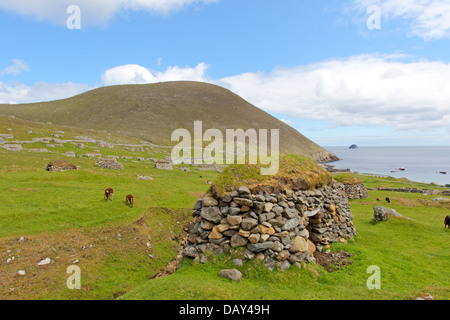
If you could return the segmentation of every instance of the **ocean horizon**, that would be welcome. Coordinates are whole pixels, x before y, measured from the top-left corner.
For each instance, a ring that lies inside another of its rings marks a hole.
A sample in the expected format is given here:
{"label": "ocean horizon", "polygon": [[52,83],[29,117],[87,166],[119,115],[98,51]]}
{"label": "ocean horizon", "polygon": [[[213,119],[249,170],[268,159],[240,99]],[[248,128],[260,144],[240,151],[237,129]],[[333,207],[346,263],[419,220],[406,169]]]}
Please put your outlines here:
{"label": "ocean horizon", "polygon": [[[377,175],[390,176],[396,178],[406,178],[412,181],[426,183],[435,183],[441,185],[450,184],[450,146],[387,146],[383,147],[377,146],[360,146],[356,149],[351,149],[347,146],[337,147],[323,147],[335,154],[342,160],[328,163],[338,169],[349,169],[353,172],[373,174]],[[439,173],[443,171],[447,172],[447,174]],[[404,167],[404,171],[398,170]]]}

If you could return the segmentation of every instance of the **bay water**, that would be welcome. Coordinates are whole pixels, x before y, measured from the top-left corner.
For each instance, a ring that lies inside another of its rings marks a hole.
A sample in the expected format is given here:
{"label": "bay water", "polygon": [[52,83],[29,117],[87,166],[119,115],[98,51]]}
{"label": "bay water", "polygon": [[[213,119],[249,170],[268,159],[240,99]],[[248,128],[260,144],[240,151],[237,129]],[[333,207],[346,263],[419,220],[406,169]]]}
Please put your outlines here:
{"label": "bay water", "polygon": [[[450,184],[450,146],[442,146],[436,147],[360,147],[356,149],[349,149],[349,147],[324,147],[335,154],[342,160],[335,162],[327,163],[338,169],[349,169],[353,172],[366,173],[401,178],[403,177],[415,182],[432,183],[436,183],[442,185]],[[448,174],[441,174],[440,171],[446,171]],[[405,168],[404,172],[398,169]]]}

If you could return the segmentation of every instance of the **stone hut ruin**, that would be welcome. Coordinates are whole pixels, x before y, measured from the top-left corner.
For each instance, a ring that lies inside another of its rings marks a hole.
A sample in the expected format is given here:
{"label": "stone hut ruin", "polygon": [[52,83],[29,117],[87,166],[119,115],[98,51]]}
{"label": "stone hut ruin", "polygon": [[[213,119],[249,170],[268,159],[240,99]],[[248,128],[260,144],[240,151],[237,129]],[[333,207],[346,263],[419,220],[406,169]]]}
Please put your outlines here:
{"label": "stone hut ruin", "polygon": [[77,170],[78,168],[77,166],[71,163],[67,162],[63,160],[57,160],[48,164],[46,168],[46,171],[55,172],[60,172],[70,170]]}
{"label": "stone hut ruin", "polygon": [[156,161],[154,166],[156,169],[167,170],[173,170],[173,167],[171,162],[163,160],[159,160],[157,161]]}
{"label": "stone hut ruin", "polygon": [[98,158],[98,159],[95,164],[95,165],[100,167],[102,168],[116,170],[123,170],[124,168],[123,164],[119,163],[116,158]]}
{"label": "stone hut ruin", "polygon": [[[187,243],[183,255],[201,262],[207,262],[206,250],[210,250],[217,254],[228,252],[232,249],[242,248],[245,259],[251,260],[257,258],[264,261],[265,265],[271,270],[277,266],[284,270],[293,265],[314,260],[313,253],[334,242],[344,242],[357,234],[344,185],[333,180],[324,170],[313,165],[304,167],[296,172],[292,170],[292,162],[282,173],[256,184],[248,180],[232,168],[226,169],[224,181],[232,186],[230,174],[240,178],[235,181],[249,182],[249,186],[233,187],[231,191],[224,193],[217,193],[217,186],[213,184],[208,195],[197,201],[194,208],[193,221],[190,226]],[[288,186],[297,186],[297,188],[288,188]],[[286,187],[280,190],[281,185]]]}

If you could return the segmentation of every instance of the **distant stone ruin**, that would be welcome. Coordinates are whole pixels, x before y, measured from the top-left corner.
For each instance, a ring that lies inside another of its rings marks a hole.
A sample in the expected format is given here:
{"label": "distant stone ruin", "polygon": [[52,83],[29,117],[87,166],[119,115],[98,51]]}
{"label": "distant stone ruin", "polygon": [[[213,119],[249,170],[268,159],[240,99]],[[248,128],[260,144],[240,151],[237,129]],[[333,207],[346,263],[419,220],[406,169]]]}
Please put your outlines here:
{"label": "distant stone ruin", "polygon": [[265,191],[254,194],[246,187],[241,187],[237,190],[231,192],[220,198],[205,197],[197,202],[194,208],[194,220],[189,229],[188,245],[184,248],[184,256],[192,257],[201,262],[207,262],[206,250],[210,250],[217,254],[229,252],[231,248],[245,248],[244,257],[249,260],[256,258],[264,261],[266,267],[272,270],[277,265],[283,270],[287,269],[292,265],[312,261],[314,252],[333,242],[343,242],[357,234],[356,230],[352,222],[353,218],[344,185],[339,182],[313,191],[300,191],[285,190],[281,193],[275,193],[271,194]]}
{"label": "distant stone ruin", "polygon": [[173,167],[171,162],[163,160],[159,160],[157,161],[156,161],[154,166],[156,169],[167,170],[173,170]]}
{"label": "distant stone ruin", "polygon": [[63,160],[57,160],[48,164],[46,168],[46,171],[55,172],[60,172],[70,170],[77,170],[78,168],[77,166],[71,163],[67,162]]}
{"label": "distant stone ruin", "polygon": [[19,152],[23,150],[23,148],[21,144],[6,144],[2,146],[4,147],[3,148],[9,151],[12,151]]}
{"label": "distant stone ruin", "polygon": [[28,149],[28,151],[42,153],[48,153],[48,149],[42,148],[30,148],[32,149]]}
{"label": "distant stone ruin", "polygon": [[366,199],[368,198],[368,194],[366,186],[362,183],[358,183],[360,184],[344,184],[345,191],[349,199]]}
{"label": "distant stone ruin", "polygon": [[98,159],[95,164],[95,165],[106,169],[119,170],[123,170],[124,168],[123,164],[119,163],[116,158],[98,158]]}

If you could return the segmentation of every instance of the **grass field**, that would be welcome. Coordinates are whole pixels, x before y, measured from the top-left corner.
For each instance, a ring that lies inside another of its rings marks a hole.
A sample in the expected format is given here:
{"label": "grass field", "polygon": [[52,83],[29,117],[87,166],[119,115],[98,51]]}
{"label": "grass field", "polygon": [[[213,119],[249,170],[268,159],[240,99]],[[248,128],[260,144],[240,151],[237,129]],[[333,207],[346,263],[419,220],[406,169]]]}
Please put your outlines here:
{"label": "grass field", "polygon": [[[122,147],[104,148],[88,142],[82,151],[70,142],[44,153],[31,152],[27,149],[46,146],[37,143],[26,145],[23,152],[0,150],[0,299],[281,299],[413,299],[422,293],[430,293],[437,299],[450,299],[450,256],[448,249],[450,233],[444,230],[443,219],[449,214],[450,204],[431,200],[437,196],[424,196],[420,194],[377,191],[369,191],[369,199],[350,201],[358,234],[353,241],[331,245],[332,253],[342,250],[352,253],[351,264],[329,273],[318,264],[304,265],[302,269],[293,268],[284,272],[277,269],[270,273],[259,261],[245,262],[242,267],[235,267],[243,273],[243,280],[238,284],[217,276],[223,268],[235,268],[231,258],[242,256],[242,251],[233,252],[231,256],[212,257],[207,264],[192,264],[192,260],[185,258],[176,272],[168,276],[152,279],[178,255],[182,240],[180,234],[185,225],[191,222],[193,205],[210,187],[204,181],[217,179],[219,175],[212,171],[199,171],[192,167],[190,174],[179,170],[167,171],[154,169],[152,161],[134,161],[136,157],[165,157],[166,150],[150,147],[144,152],[126,150]],[[57,130],[65,131],[64,140],[84,134],[115,143],[138,144],[139,140],[93,131],[80,130],[46,124],[37,124],[0,117],[0,134],[10,128],[14,137],[22,140],[34,137],[45,137]],[[97,149],[104,155],[133,156],[131,160],[120,159],[126,168],[120,172],[94,167],[95,159],[79,156]],[[420,188],[438,188],[433,186],[392,179],[367,176],[358,176],[369,188],[408,186]],[[382,223],[372,224],[373,208],[377,205],[390,206],[411,220],[394,218]],[[75,263],[82,271],[82,290],[69,290],[66,285],[67,267]],[[55,173],[45,171],[46,164],[57,159],[69,160],[79,166],[80,170]],[[367,268],[373,264],[381,268],[381,290],[369,290],[366,285],[368,277]],[[113,187],[116,191],[114,201],[107,203],[102,200],[105,187]],[[127,207],[124,200],[127,193],[131,193],[137,198],[134,209]],[[154,177],[152,181],[136,180],[138,174]],[[68,158],[63,155],[67,150],[76,152],[77,158]],[[52,259],[50,265],[38,266],[38,262],[46,258]],[[383,199],[390,196],[391,204],[376,202],[376,198]],[[23,277],[16,273],[20,270],[27,271]]]}
{"label": "grass field", "polygon": [[[449,212],[450,206],[443,204],[434,204],[431,196],[423,196],[415,194],[399,194],[374,191],[369,191],[369,199],[350,201],[358,235],[346,244],[333,244],[331,250],[335,252],[344,250],[353,254],[351,265],[340,268],[330,274],[318,264],[305,265],[304,269],[297,269],[293,267],[287,271],[268,271],[261,262],[253,261],[244,263],[243,267],[235,267],[230,257],[217,257],[215,263],[192,265],[190,259],[186,259],[179,271],[169,277],[149,281],[145,284],[124,295],[121,299],[193,299],[266,299],[270,300],[327,299],[414,299],[423,293],[429,293],[437,299],[450,300],[450,275],[448,271],[450,260],[450,254],[447,249],[449,242],[450,232],[444,231],[443,220]],[[382,205],[374,199],[389,196],[392,202],[389,206],[412,220],[394,218],[382,223],[372,223],[373,206]],[[367,270],[373,264],[381,269],[381,290],[369,290],[366,284],[369,277]],[[226,268],[236,268],[242,272],[244,279],[237,283],[218,277],[219,271]],[[418,200],[423,199],[430,201],[428,205]],[[239,257],[243,253],[236,252],[234,257]],[[359,178],[365,182],[365,176]],[[388,186],[388,181],[382,181]]]}
{"label": "grass field", "polygon": [[[46,148],[42,143],[24,144],[23,152],[0,150],[0,298],[13,299],[113,299],[152,277],[164,268],[175,256],[180,245],[176,239],[184,225],[189,222],[195,200],[206,192],[209,186],[205,181],[214,179],[217,173],[213,171],[199,171],[191,166],[191,174],[180,170],[167,171],[155,169],[152,161],[135,161],[136,157],[151,157],[160,158],[166,155],[165,150],[153,148],[145,152],[133,152],[118,146],[114,148],[103,148],[88,142],[82,150],[72,143],[50,149],[48,153],[39,153],[28,151],[33,148]],[[138,140],[132,138],[117,136],[112,137],[104,133],[29,122],[0,117],[0,132],[12,133],[15,139],[23,141],[38,137],[49,137],[51,133],[59,130],[65,131],[64,139],[70,139],[82,135],[115,143],[138,144]],[[132,159],[119,159],[124,165],[124,170],[118,171],[105,169],[95,166],[95,159],[80,156],[98,149],[103,155],[132,156]],[[68,291],[65,282],[68,276],[65,271],[76,259],[83,272],[83,290]],[[45,168],[49,162],[58,159],[66,160],[79,166],[79,170],[60,172],[47,172]],[[103,201],[104,191],[108,186],[115,189],[114,200],[107,203]],[[135,196],[135,205],[132,210],[125,203],[125,196],[130,193]],[[52,264],[45,266],[37,266],[38,262],[48,257]],[[152,181],[137,180],[137,175],[152,176]],[[63,155],[68,151],[75,151],[77,158],[69,158]],[[25,270],[27,274],[23,278],[17,275],[18,270]]]}

